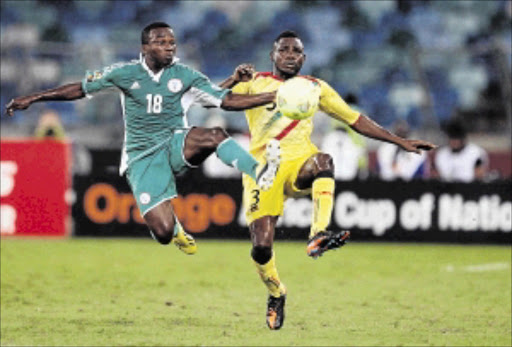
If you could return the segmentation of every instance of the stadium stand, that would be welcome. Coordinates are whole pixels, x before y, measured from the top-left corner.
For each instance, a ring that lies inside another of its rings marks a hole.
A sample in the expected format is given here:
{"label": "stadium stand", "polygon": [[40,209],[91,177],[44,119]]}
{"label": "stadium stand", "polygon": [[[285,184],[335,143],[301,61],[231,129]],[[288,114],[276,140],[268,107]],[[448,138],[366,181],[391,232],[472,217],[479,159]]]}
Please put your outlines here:
{"label": "stadium stand", "polygon": [[[140,29],[150,21],[163,20],[175,26],[180,45],[180,58],[204,72],[214,81],[221,81],[241,62],[251,62],[260,70],[269,70],[269,44],[282,29],[296,30],[303,37],[308,57],[303,73],[316,75],[326,80],[343,95],[350,92],[358,94],[364,109],[381,124],[389,126],[398,119],[405,119],[415,131],[438,131],[441,123],[457,115],[470,120],[470,131],[500,136],[510,131],[511,108],[506,101],[510,96],[511,44],[511,24],[512,12],[510,1],[300,1],[245,2],[183,1],[158,2],[158,14],[154,11],[156,1],[15,1],[1,1],[1,31],[2,39],[1,108],[14,96],[82,78],[86,69],[98,68],[120,60],[136,59]],[[102,102],[94,102],[93,106],[59,104],[55,105],[71,135],[75,128],[105,125],[120,122],[120,109],[104,108]],[[39,109],[35,107],[12,118],[2,118],[2,125],[12,133],[30,131],[25,128],[35,126]],[[226,117],[230,128],[244,129],[245,123],[241,114]],[[207,111],[194,108],[191,121],[204,122]],[[319,120],[318,131],[327,128]]]}

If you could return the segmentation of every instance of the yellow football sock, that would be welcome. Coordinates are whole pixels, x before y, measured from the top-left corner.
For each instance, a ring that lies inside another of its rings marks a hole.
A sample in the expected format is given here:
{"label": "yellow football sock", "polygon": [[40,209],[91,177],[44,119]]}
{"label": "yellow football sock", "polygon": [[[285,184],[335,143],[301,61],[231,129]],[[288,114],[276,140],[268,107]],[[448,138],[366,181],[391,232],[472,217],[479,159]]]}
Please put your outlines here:
{"label": "yellow football sock", "polygon": [[318,232],[326,230],[326,229],[330,222],[333,208],[333,198],[335,186],[335,182],[333,178],[324,177],[314,180],[312,187],[313,208],[311,229],[309,237],[310,238],[317,234]]}
{"label": "yellow football sock", "polygon": [[273,253],[271,259],[265,264],[261,264],[254,262],[256,266],[261,279],[268,289],[271,296],[278,297],[286,293],[286,289],[283,283],[281,283],[275,264],[275,257]]}

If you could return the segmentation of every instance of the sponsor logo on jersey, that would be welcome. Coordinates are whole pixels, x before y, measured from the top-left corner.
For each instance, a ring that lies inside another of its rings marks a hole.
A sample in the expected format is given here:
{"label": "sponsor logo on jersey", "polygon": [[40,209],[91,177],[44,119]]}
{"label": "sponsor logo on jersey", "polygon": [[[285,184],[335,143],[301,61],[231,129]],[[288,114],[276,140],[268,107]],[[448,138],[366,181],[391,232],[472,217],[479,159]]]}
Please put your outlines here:
{"label": "sponsor logo on jersey", "polygon": [[181,80],[177,79],[170,79],[167,85],[169,90],[174,93],[176,93],[180,91],[183,87],[183,84]]}
{"label": "sponsor logo on jersey", "polygon": [[144,205],[148,204],[151,200],[150,194],[145,192],[140,194],[139,199],[140,203]]}
{"label": "sponsor logo on jersey", "polygon": [[140,84],[136,81],[131,85],[130,89],[139,89],[141,88]]}

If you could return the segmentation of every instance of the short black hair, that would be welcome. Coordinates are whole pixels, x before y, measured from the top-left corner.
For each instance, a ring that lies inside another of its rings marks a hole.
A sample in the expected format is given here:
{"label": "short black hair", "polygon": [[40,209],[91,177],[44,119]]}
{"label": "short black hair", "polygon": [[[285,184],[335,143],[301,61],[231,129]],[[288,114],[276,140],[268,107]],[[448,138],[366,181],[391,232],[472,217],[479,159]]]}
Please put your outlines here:
{"label": "short black hair", "polygon": [[295,38],[300,39],[299,35],[295,32],[291,30],[287,30],[282,32],[275,38],[274,43],[278,43],[281,38]]}
{"label": "short black hair", "polygon": [[467,136],[467,131],[463,123],[458,119],[454,119],[449,121],[445,124],[444,130],[447,135],[449,138],[458,139],[463,139]]}
{"label": "short black hair", "polygon": [[151,30],[157,28],[169,28],[172,30],[171,26],[164,22],[153,22],[145,27],[142,31],[141,34],[141,44],[148,44],[149,42],[149,35]]}

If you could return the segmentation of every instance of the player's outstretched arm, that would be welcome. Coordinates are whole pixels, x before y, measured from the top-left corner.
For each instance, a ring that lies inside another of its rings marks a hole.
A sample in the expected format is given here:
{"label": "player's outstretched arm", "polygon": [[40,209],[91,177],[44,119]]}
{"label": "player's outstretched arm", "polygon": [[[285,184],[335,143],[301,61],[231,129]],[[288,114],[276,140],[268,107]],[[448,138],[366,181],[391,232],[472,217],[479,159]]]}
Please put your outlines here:
{"label": "player's outstretched arm", "polygon": [[5,114],[12,116],[14,115],[14,111],[27,109],[32,103],[43,101],[67,101],[76,100],[84,97],[85,95],[80,82],[65,85],[52,89],[48,90],[25,96],[18,97],[10,101],[5,108]]}
{"label": "player's outstretched arm", "polygon": [[[223,100],[221,108],[231,111],[240,111],[264,105],[274,102],[275,98],[276,92],[271,92],[269,93],[264,93],[252,95],[246,94],[229,93]],[[233,74],[221,83],[218,85],[222,88],[232,88],[240,82],[246,82],[251,80],[255,71],[253,64],[241,64],[235,68]]]}
{"label": "player's outstretched arm", "polygon": [[419,154],[421,150],[430,150],[436,148],[436,145],[426,141],[421,140],[407,139],[394,135],[364,115],[361,114],[357,121],[350,126],[359,133],[368,137],[387,142],[394,143],[407,151],[417,153]]}
{"label": "player's outstretched arm", "polygon": [[237,66],[234,71],[232,75],[225,80],[219,84],[220,87],[226,89],[230,89],[240,82],[246,82],[252,79],[255,70],[253,64],[242,64]]}
{"label": "player's outstretched arm", "polygon": [[226,95],[221,104],[221,108],[228,111],[239,111],[248,109],[268,104],[274,102],[275,98],[276,92],[263,93],[250,95],[242,94],[236,94],[231,92]]}

